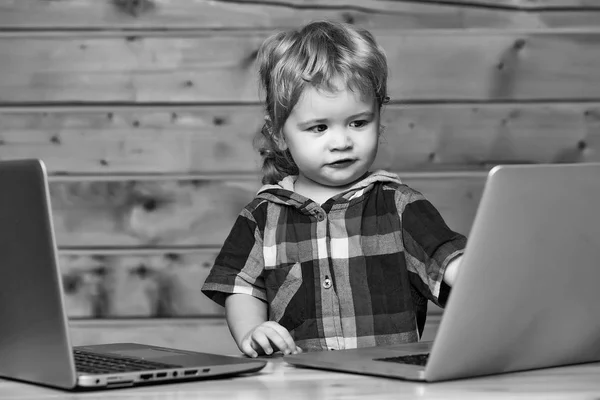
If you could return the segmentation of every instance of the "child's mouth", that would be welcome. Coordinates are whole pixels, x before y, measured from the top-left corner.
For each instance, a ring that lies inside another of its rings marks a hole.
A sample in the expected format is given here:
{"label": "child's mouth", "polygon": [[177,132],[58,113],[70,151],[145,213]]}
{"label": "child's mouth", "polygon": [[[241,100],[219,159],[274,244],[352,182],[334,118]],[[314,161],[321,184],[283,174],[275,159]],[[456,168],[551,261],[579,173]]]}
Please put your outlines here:
{"label": "child's mouth", "polygon": [[345,168],[349,166],[355,162],[355,160],[353,159],[342,159],[344,160],[339,160],[329,164],[327,165],[333,168],[338,168],[340,169]]}

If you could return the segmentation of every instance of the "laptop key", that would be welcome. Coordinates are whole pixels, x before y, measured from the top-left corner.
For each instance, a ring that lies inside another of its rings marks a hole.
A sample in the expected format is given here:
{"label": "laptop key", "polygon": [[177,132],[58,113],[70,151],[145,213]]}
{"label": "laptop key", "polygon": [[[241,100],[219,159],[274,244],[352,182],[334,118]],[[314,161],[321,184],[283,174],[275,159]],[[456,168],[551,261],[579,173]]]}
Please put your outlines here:
{"label": "laptop key", "polygon": [[117,356],[102,354],[91,353],[79,350],[74,350],[75,363],[77,372],[93,373],[97,374],[121,372],[132,372],[148,370],[168,369],[181,366],[178,365],[168,364],[140,359],[133,359]]}

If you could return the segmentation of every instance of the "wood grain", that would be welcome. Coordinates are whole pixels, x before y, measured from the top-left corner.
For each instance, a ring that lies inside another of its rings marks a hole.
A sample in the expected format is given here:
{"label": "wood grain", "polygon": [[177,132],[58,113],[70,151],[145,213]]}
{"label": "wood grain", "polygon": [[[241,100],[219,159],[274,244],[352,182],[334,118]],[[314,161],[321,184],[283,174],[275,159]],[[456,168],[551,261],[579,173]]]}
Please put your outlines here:
{"label": "wood grain", "polygon": [[259,154],[252,146],[252,138],[264,122],[261,106],[236,105],[198,107],[152,107],[146,108],[116,107],[73,107],[64,109],[31,107],[16,109],[0,109],[0,159],[13,159],[25,157],[44,158],[50,173],[78,174],[82,173],[103,174],[148,173],[166,174],[238,172],[260,171]]}
{"label": "wood grain", "polygon": [[[106,175],[139,174],[181,174],[258,173],[261,163],[259,155],[252,146],[252,138],[264,122],[262,107],[257,105],[225,105],[197,107],[142,107],[0,108],[0,160],[33,157],[44,159],[51,174],[99,174]],[[389,105],[384,109],[382,123],[384,127],[379,153],[374,167],[397,171],[443,171],[482,170],[497,163],[540,163],[600,161],[600,105],[596,103],[543,103],[467,104],[443,104]]]}
{"label": "wood grain", "polygon": [[[285,0],[249,2],[169,0],[151,1],[147,0],[133,2],[105,0],[63,0],[51,3],[41,0],[19,0],[0,3],[0,27],[6,29],[126,29],[130,30],[145,29],[177,30],[184,29],[278,29],[298,26],[312,20],[325,18],[349,22],[371,29],[471,29],[475,28],[524,29],[595,26],[600,25],[600,19],[592,1],[555,0],[539,1],[494,0],[415,2],[403,1],[347,0],[342,3],[332,0],[314,0],[308,3],[295,0]],[[518,12],[519,8],[535,9],[550,7],[569,7],[560,13],[528,12]],[[513,8],[512,11],[487,7],[473,7],[480,4]]]}
{"label": "wood grain", "polygon": [[[341,20],[372,29],[390,57],[392,103],[385,108],[383,142],[375,167],[399,171],[405,182],[421,191],[436,205],[453,229],[467,234],[479,202],[487,168],[498,163],[585,162],[600,160],[599,100],[600,56],[600,6],[593,0],[431,0],[418,1],[336,0],[193,1],[181,0],[60,0],[0,0],[0,137],[0,159],[39,157],[46,161],[52,174],[51,193],[67,312],[74,322],[73,337],[76,344],[110,341],[149,341],[168,346],[227,353],[237,351],[222,319],[223,310],[204,297],[199,289],[238,212],[258,190],[258,158],[249,140],[263,122],[253,62],[261,41],[275,29],[295,27],[319,17]],[[426,336],[434,333],[442,311],[432,306]]]}
{"label": "wood grain", "polygon": [[466,6],[485,7],[502,8],[512,10],[530,11],[543,10],[563,11],[575,9],[597,9],[599,4],[594,0],[419,0],[425,3],[436,3],[441,2],[445,4],[450,4]]}
{"label": "wood grain", "polygon": [[[195,32],[171,34],[150,33],[134,36],[87,34],[83,37],[68,35],[0,36],[0,102],[7,104],[30,103],[118,102],[123,103],[184,103],[255,102],[259,100],[254,65],[255,53],[266,34],[259,32],[222,31],[218,35]],[[430,101],[567,100],[592,100],[600,98],[600,87],[589,83],[600,80],[600,32],[592,31],[519,32],[491,31],[389,31],[373,31],[389,56],[390,71],[389,92],[394,102]]]}
{"label": "wood grain", "polygon": [[201,179],[185,176],[180,178],[160,178],[156,180],[130,180],[126,178],[110,180],[82,180],[52,181],[50,187],[54,224],[59,246],[70,247],[116,247],[203,246],[220,246],[240,211],[253,197],[260,184],[257,178],[227,181]]}
{"label": "wood grain", "polygon": [[[220,249],[213,248],[181,250],[181,249],[156,248],[149,250],[134,249],[82,251],[60,251],[59,260],[66,313],[71,320],[108,319],[116,319],[126,321],[131,318],[171,318],[224,317],[224,308],[216,304],[200,291]],[[442,314],[443,310],[430,302],[429,313],[434,318]]]}
{"label": "wood grain", "polygon": [[[183,177],[179,179],[136,180],[82,180],[52,181],[50,187],[54,224],[58,245],[65,248],[108,247],[120,247],[221,246],[241,209],[253,198],[260,185],[257,178],[223,181]],[[485,173],[423,174],[401,175],[404,182],[423,193],[438,209],[452,228],[461,233],[469,231],[482,192],[485,179]]]}
{"label": "wood grain", "polygon": [[77,253],[61,252],[59,259],[65,297],[65,306],[68,316],[72,318],[169,318],[197,316],[224,316],[224,309],[207,298],[200,290],[214,262],[219,249],[194,250],[184,251],[178,250],[172,251],[162,250],[143,251],[127,250],[110,253],[100,251]]}

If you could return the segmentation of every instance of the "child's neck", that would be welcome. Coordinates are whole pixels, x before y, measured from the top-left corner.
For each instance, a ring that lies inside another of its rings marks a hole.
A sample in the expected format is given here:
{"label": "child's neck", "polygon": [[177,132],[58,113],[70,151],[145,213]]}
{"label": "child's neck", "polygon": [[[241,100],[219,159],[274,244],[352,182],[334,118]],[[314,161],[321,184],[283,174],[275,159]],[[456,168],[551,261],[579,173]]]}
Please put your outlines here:
{"label": "child's neck", "polygon": [[322,185],[305,177],[300,174],[294,185],[295,192],[320,204],[324,203],[331,198],[345,191],[355,184],[355,183],[360,180],[364,178],[362,177],[358,180],[342,186],[328,186]]}

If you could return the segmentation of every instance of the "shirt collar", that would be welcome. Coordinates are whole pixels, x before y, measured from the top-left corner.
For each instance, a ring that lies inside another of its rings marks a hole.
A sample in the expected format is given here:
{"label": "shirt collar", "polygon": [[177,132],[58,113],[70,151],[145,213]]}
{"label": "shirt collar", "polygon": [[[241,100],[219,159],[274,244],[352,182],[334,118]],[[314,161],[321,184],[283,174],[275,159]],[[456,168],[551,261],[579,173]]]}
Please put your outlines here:
{"label": "shirt collar", "polygon": [[[262,198],[273,202],[302,208],[306,207],[309,200],[294,191],[294,184],[298,177],[297,175],[291,175],[284,178],[276,184],[271,184],[263,185],[259,190],[257,194],[257,198]],[[382,170],[378,170],[371,173],[363,179],[357,182],[350,188],[336,196],[343,198],[347,201],[360,197],[371,188],[376,182],[388,183],[396,183],[400,184],[401,182],[397,174]]]}

